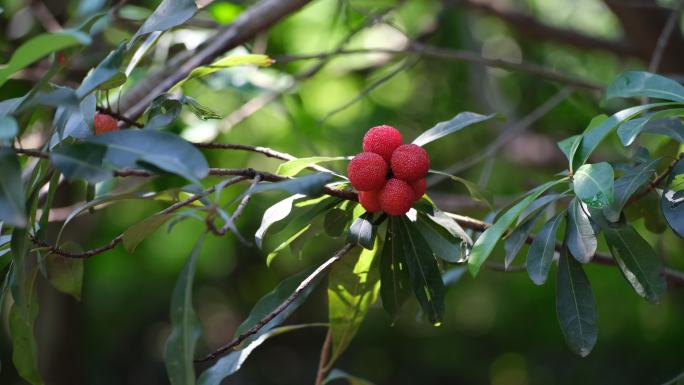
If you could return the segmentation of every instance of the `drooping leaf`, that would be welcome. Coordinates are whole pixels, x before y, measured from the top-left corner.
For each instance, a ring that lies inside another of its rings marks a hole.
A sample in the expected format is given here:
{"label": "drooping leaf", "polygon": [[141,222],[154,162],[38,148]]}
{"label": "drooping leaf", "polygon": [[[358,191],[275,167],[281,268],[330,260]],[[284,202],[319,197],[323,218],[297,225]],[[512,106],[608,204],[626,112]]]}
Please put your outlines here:
{"label": "drooping leaf", "polygon": [[621,97],[625,98],[632,97],[650,97],[684,103],[684,87],[677,82],[668,78],[655,74],[643,71],[628,71],[618,76],[607,88],[605,98],[609,99],[617,97]]}
{"label": "drooping leaf", "polygon": [[337,369],[332,369],[328,375],[323,382],[323,385],[329,384],[330,382],[338,380],[345,380],[351,385],[375,385],[371,382],[363,379],[349,374],[341,370]]}
{"label": "drooping leaf", "polygon": [[208,175],[208,164],[201,152],[193,145],[171,133],[148,130],[122,130],[107,133],[89,138],[88,142],[107,146],[106,163],[118,169],[140,167],[147,168],[152,165],[152,171],[161,170],[182,176],[189,180],[197,183]]}
{"label": "drooping leaf", "polygon": [[193,16],[197,10],[197,6],[194,0],[162,0],[152,15],[147,18],[144,23],[131,39],[129,45],[132,45],[139,36],[154,32],[162,32],[182,24]]}
{"label": "drooping leaf", "polygon": [[557,231],[564,217],[565,212],[560,212],[545,223],[534,239],[529,249],[527,256],[527,270],[530,277],[535,284],[540,285],[545,283],[549,273],[555,252],[556,239]]}
{"label": "drooping leaf", "polygon": [[48,279],[51,284],[58,290],[63,293],[70,295],[78,301],[81,301],[81,293],[83,281],[84,265],[84,259],[66,258],[62,256],[54,254],[49,254],[46,258],[46,264]]}
{"label": "drooping leaf", "polygon": [[296,175],[300,172],[308,167],[322,162],[326,162],[330,161],[347,159],[347,157],[324,157],[312,157],[295,159],[290,161],[285,162],[279,165],[276,171],[277,176],[278,175],[291,177]]}
{"label": "drooping leaf", "polygon": [[76,92],[79,98],[83,98],[92,92],[120,76],[123,62],[126,51],[126,47],[125,43],[121,43],[117,49],[109,53],[84,79]]}
{"label": "drooping leaf", "polygon": [[440,122],[433,127],[423,133],[411,143],[421,146],[455,132],[459,131],[464,128],[473,124],[488,120],[496,116],[496,114],[482,115],[470,112],[461,112],[449,121]]}
{"label": "drooping leaf", "polygon": [[251,65],[261,67],[267,67],[274,63],[272,59],[266,55],[256,54],[247,54],[245,55],[231,56],[225,57],[214,62],[209,65],[196,68],[190,72],[190,73],[185,79],[178,83],[173,87],[178,87],[189,80],[206,76],[218,71],[236,66]]}
{"label": "drooping leaf", "polygon": [[414,293],[423,310],[427,314],[429,321],[436,326],[440,325],[444,311],[444,286],[439,268],[428,243],[422,237],[416,228],[416,224],[405,217],[396,218],[392,216],[391,220],[397,220],[396,228],[398,228],[399,240],[402,245],[404,257]]}
{"label": "drooping leaf", "polygon": [[558,180],[546,183],[532,190],[520,201],[501,215],[497,221],[480,235],[475,242],[471,251],[468,262],[471,275],[476,276],[482,266],[493,250],[496,244],[504,233],[514,222],[518,217],[533,201],[550,188],[562,182],[564,180]]}
{"label": "drooping leaf", "polygon": [[196,243],[175,285],[171,299],[170,316],[172,328],[171,334],[166,341],[164,352],[164,361],[171,385],[195,385],[194,357],[195,345],[201,334],[201,326],[192,305],[192,291],[197,261],[204,238],[204,234]]}
{"label": "drooping leaf", "polygon": [[619,220],[621,211],[634,193],[642,186],[647,183],[655,175],[657,167],[661,160],[660,158],[644,162],[626,172],[614,182],[615,196],[614,201],[609,207],[605,208],[603,212],[607,219],[615,223]]}
{"label": "drooping leaf", "polygon": [[60,50],[79,45],[89,45],[92,39],[87,34],[73,30],[64,30],[58,32],[41,34],[30,39],[14,51],[9,61],[5,64],[0,66],[0,87],[4,84],[11,75],[28,66],[49,54]]}
{"label": "drooping leaf", "polygon": [[645,133],[655,134],[667,136],[681,143],[684,143],[684,125],[680,118],[671,118],[667,119],[653,120],[647,123],[642,130]]}
{"label": "drooping leaf", "polygon": [[67,138],[74,138],[83,139],[93,135],[94,130],[93,127],[96,110],[96,95],[92,93],[82,99],[78,104],[74,103],[66,103],[57,107],[53,121],[56,131],[53,135],[50,141],[50,147],[53,148]]}
{"label": "drooping leaf", "polygon": [[684,190],[684,160],[679,160],[672,169],[664,188],[660,204],[663,215],[669,225],[679,237],[684,238],[684,203],[684,198],[681,191]]}
{"label": "drooping leaf", "polygon": [[612,166],[605,161],[600,163],[583,165],[576,171],[573,181],[573,186],[576,196],[590,207],[595,208],[605,208],[612,204],[614,200],[614,174]]}
{"label": "drooping leaf", "polygon": [[[579,146],[582,139],[582,135],[574,135],[558,142],[557,141],[557,145],[568,161],[571,166],[572,163],[572,158],[574,154]],[[602,115],[596,118],[604,119],[608,117],[604,117],[606,115]]]}
{"label": "drooping leaf", "polygon": [[255,240],[258,247],[262,248],[264,236],[266,232],[273,224],[286,218],[292,211],[293,202],[296,200],[305,197],[301,194],[295,194],[284,199],[271,206],[264,212],[260,226],[255,233]]}
{"label": "drooping leaf", "polygon": [[358,330],[370,307],[377,301],[380,284],[379,278],[377,253],[379,248],[377,240],[372,250],[362,249],[356,259],[349,255],[336,264],[331,270],[328,277],[328,316],[332,338],[331,355],[328,363],[334,362],[346,349]]}
{"label": "drooping leaf", "polygon": [[125,250],[129,253],[133,253],[138,245],[160,227],[169,219],[171,218],[172,214],[155,214],[141,221],[125,230],[123,234],[123,243]]}
{"label": "drooping leaf", "polygon": [[0,220],[11,226],[23,228],[27,225],[27,217],[25,205],[25,197],[24,186],[21,177],[21,167],[18,158],[11,149],[4,147],[0,147]]}
{"label": "drooping leaf", "polygon": [[381,282],[380,293],[382,300],[383,307],[392,319],[396,318],[399,310],[410,294],[411,290],[410,285],[410,279],[404,255],[404,251],[398,226],[398,220],[391,218],[388,222],[387,230],[380,261],[380,268]]}
{"label": "drooping leaf", "polygon": [[288,332],[310,327],[325,326],[325,324],[304,324],[300,325],[285,326],[274,329],[262,334],[257,338],[253,340],[242,349],[232,352],[221,358],[212,366],[203,372],[200,376],[197,382],[198,385],[220,385],[223,380],[238,371],[252,352],[259,346],[269,338]]}
{"label": "drooping leaf", "polygon": [[427,217],[432,221],[439,226],[444,229],[453,236],[460,239],[468,249],[472,246],[473,242],[471,238],[455,219],[451,217],[446,213],[440,210],[435,207],[433,207],[432,213],[426,213]]}
{"label": "drooping leaf", "polygon": [[433,251],[434,255],[448,262],[453,263],[462,262],[465,258],[465,252],[461,245],[462,241],[455,237],[445,229],[429,219],[426,214],[419,214],[418,219],[417,229],[421,235],[428,243]]}
{"label": "drooping leaf", "polygon": [[544,212],[543,210],[538,210],[525,221],[521,224],[505,239],[504,246],[505,253],[504,264],[505,268],[508,269],[532,232],[536,223],[540,220]]}
{"label": "drooping leaf", "polygon": [[372,217],[371,215],[362,215],[353,222],[349,229],[347,240],[352,243],[358,244],[364,248],[370,250],[374,248],[376,230],[371,221]]}
{"label": "drooping leaf", "polygon": [[90,143],[76,143],[67,145],[60,145],[50,152],[50,158],[55,167],[69,180],[84,179],[91,183],[97,183],[108,179],[113,176],[113,172],[105,168],[104,160],[107,152],[107,147],[103,145]]}
{"label": "drooping leaf", "polygon": [[589,210],[582,207],[582,203],[573,198],[568,207],[568,217],[565,241],[571,255],[580,263],[588,263],[596,252],[597,246],[597,240],[595,231],[585,210]]}
{"label": "drooping leaf", "polygon": [[672,109],[668,109],[645,115],[645,116],[630,120],[621,124],[617,130],[618,135],[623,145],[627,146],[631,145],[637,136],[643,131],[655,133],[646,129],[650,122],[654,121],[658,121],[672,117],[678,117],[684,115],[684,109],[680,108],[674,108]]}
{"label": "drooping leaf", "polygon": [[559,322],[568,347],[577,354],[584,357],[590,353],[596,343],[598,332],[598,328],[595,299],[589,282],[580,264],[574,259],[570,257],[567,249],[564,245],[561,251],[556,284],[556,305]]}
{"label": "drooping leaf", "polygon": [[602,218],[601,212],[591,212],[592,216],[602,228],[606,242],[613,257],[624,276],[638,294],[653,303],[658,303],[667,286],[663,272],[663,264],[650,245],[631,225],[624,223],[613,224]]}

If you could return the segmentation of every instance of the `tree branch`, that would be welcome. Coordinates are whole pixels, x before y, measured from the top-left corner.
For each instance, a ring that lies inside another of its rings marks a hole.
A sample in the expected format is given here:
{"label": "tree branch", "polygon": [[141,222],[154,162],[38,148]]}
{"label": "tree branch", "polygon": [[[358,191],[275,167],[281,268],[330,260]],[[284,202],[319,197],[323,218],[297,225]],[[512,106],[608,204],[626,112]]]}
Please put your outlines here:
{"label": "tree branch", "polygon": [[672,11],[665,24],[657,41],[649,64],[648,71],[653,73],[657,72],[659,67],[666,47],[670,38],[671,37],[683,8],[684,8],[684,0],[679,0],[676,7]]}
{"label": "tree branch", "polygon": [[317,278],[327,271],[334,263],[338,261],[348,252],[354,247],[354,244],[349,243],[344,246],[336,253],[317,268],[314,272],[304,279],[291,295],[286,299],[275,309],[268,314],[249,329],[235,338],[227,344],[220,347],[203,358],[195,360],[195,362],[205,362],[216,358],[226,352],[238,346],[248,338],[258,332],[272,320],[281,313],[295,301],[303,292],[308,286],[315,282]]}

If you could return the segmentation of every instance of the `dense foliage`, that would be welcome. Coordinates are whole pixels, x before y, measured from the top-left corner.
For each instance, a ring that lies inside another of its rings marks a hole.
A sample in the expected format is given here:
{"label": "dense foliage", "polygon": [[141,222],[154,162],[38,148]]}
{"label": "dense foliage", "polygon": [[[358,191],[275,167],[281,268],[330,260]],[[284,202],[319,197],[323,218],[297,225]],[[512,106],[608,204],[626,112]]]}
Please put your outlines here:
{"label": "dense foliage", "polygon": [[[484,18],[476,23],[447,1],[335,1],[265,0],[256,4],[164,0],[155,5],[83,1],[59,7],[51,3],[1,2],[9,36],[2,43],[7,57],[0,69],[0,309],[7,334],[0,381],[10,383],[156,383],[218,385],[246,366],[245,381],[255,383],[347,382],[353,383],[441,383],[457,378],[472,383],[575,383],[595,379],[604,364],[608,373],[600,382],[666,381],[682,369],[667,349],[680,346],[681,300],[684,225],[683,198],[684,88],[677,77],[657,74],[658,68],[673,65],[665,48],[682,9],[675,8],[656,44],[649,70],[627,68],[597,52],[573,52],[557,63],[544,60],[568,51],[551,47],[517,45],[500,21]],[[406,198],[397,203],[381,196],[380,209],[365,211],[355,187],[367,182],[366,162],[348,170],[364,175],[350,183],[345,170],[368,128],[387,123],[401,131],[408,154],[369,157],[382,167],[367,188],[385,195],[384,173],[405,185]],[[290,341],[261,362],[265,375],[248,368],[251,357],[280,337]],[[444,48],[452,35],[483,41],[482,53]],[[70,346],[89,374],[66,374],[70,359],[53,346]],[[430,155],[426,195],[413,196],[410,182],[424,179],[427,159],[415,167],[415,156]],[[615,352],[637,350],[650,343],[629,368],[609,357]],[[30,12],[46,31],[20,27],[22,12]],[[277,378],[298,365],[307,368],[300,376]],[[642,317],[643,331],[618,325]],[[358,335],[367,350],[350,359]],[[306,364],[287,362],[298,348]],[[383,349],[402,352],[392,364]],[[530,59],[564,68],[553,69],[521,60]],[[320,352],[309,353],[312,335],[320,346]],[[463,61],[487,67],[486,71],[459,65]],[[81,342],[68,345],[53,342],[74,337]],[[533,365],[512,351],[525,351]],[[547,359],[553,372],[538,369]],[[579,380],[563,377],[571,368]]]}

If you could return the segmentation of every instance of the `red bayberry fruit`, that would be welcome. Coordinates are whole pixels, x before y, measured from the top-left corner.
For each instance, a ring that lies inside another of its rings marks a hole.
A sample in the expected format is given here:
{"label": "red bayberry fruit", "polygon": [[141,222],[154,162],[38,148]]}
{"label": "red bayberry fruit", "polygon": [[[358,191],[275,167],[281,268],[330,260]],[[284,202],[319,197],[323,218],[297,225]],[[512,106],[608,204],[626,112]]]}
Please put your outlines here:
{"label": "red bayberry fruit", "polygon": [[368,152],[372,152],[381,155],[389,164],[393,151],[403,143],[402,136],[398,130],[388,125],[381,125],[369,129],[365,135],[363,141],[363,151]]}
{"label": "red bayberry fruit", "polygon": [[348,176],[353,187],[360,191],[379,190],[385,183],[388,170],[388,165],[380,155],[370,152],[364,152],[355,156],[348,165]]}
{"label": "red bayberry fruit", "polygon": [[371,191],[359,191],[359,201],[365,210],[370,213],[374,213],[382,211],[379,203],[378,196],[378,190]]}
{"label": "red bayberry fruit", "polygon": [[407,181],[413,181],[426,177],[430,164],[427,152],[421,147],[414,144],[405,144],[400,146],[392,153],[391,162],[391,167],[394,177]]}
{"label": "red bayberry fruit", "polygon": [[100,113],[96,113],[94,119],[94,127],[96,135],[99,135],[104,133],[118,130],[117,122],[114,118],[109,115]]}
{"label": "red bayberry fruit", "polygon": [[415,193],[415,199],[416,201],[420,199],[425,193],[426,191],[426,182],[425,178],[421,178],[410,183]]}
{"label": "red bayberry fruit", "polygon": [[380,206],[385,213],[392,216],[399,216],[407,213],[410,209],[414,201],[415,193],[412,187],[405,181],[399,179],[391,178],[380,191],[378,195]]}

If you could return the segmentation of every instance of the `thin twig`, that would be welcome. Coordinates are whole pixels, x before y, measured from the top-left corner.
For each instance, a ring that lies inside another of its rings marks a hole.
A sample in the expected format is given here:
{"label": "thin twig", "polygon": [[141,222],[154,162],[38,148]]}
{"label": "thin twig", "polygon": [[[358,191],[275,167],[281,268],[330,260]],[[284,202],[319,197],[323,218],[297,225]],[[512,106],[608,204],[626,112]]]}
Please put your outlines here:
{"label": "thin twig", "polygon": [[638,193],[633,195],[624,206],[627,207],[633,204],[647,195],[653,190],[657,187],[665,180],[679,160],[684,159],[684,153],[680,153],[678,157],[668,165],[668,167],[661,173],[657,175],[655,179],[648,184],[645,189]]}
{"label": "thin twig", "polygon": [[649,64],[648,71],[654,73],[658,71],[664,52],[671,37],[683,8],[684,8],[684,0],[680,0],[677,4],[676,8],[672,10],[672,11],[665,24],[657,41]]}
{"label": "thin twig", "polygon": [[303,292],[335,263],[354,247],[354,244],[348,243],[336,253],[322,264],[311,274],[301,282],[291,295],[280,304],[277,308],[272,311],[246,331],[235,338],[230,342],[220,347],[203,358],[195,360],[195,362],[203,362],[215,359],[219,356],[237,347],[248,338],[257,333],[272,320],[280,314],[296,300]]}
{"label": "thin twig", "polygon": [[98,106],[97,111],[101,112],[127,124],[139,128],[143,128],[144,125],[132,119],[130,119],[123,115],[112,110],[111,107],[106,107],[108,108]]}
{"label": "thin twig", "polygon": [[327,372],[326,368],[329,357],[331,344],[332,344],[332,332],[330,326],[327,331],[325,339],[321,349],[318,368],[315,383],[315,385],[322,385],[325,378]]}

